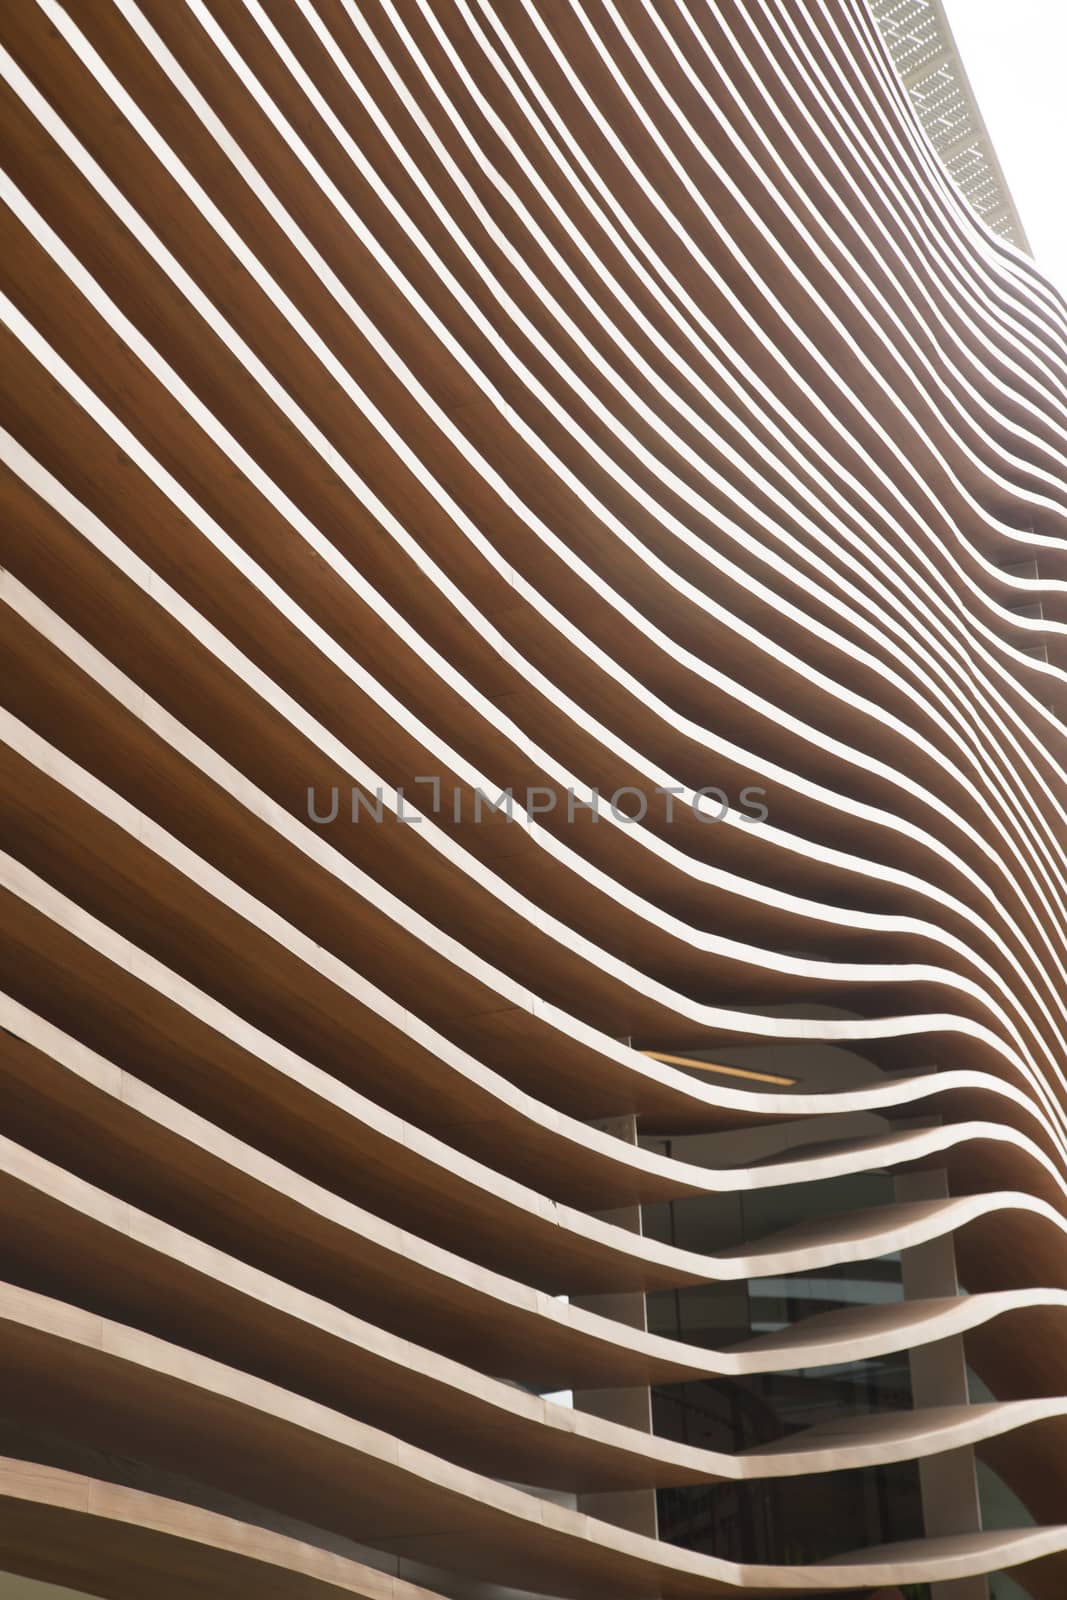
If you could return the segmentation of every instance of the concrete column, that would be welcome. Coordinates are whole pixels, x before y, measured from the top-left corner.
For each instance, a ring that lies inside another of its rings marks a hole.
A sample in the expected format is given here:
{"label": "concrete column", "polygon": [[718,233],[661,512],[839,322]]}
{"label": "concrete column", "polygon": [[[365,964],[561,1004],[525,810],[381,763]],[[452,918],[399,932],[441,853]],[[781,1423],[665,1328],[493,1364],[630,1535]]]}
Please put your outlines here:
{"label": "concrete column", "polygon": [[[930,1537],[981,1531],[981,1516],[973,1448],[966,1447],[919,1461],[921,1491],[926,1534]],[[909,1353],[914,1408],[969,1403],[963,1340],[957,1336],[920,1346]],[[948,1235],[901,1252],[903,1291],[908,1301],[956,1296],[959,1291],[953,1237]],[[896,1178],[896,1196],[901,1202],[948,1198],[947,1174],[942,1170],[899,1173]],[[989,1600],[988,1582],[984,1575],[931,1585],[932,1600]]]}
{"label": "concrete column", "polygon": [[[658,1536],[655,1490],[642,1490],[593,1492],[577,1496],[577,1507],[582,1512],[625,1529],[652,1537]],[[574,1391],[574,1408],[647,1433],[652,1433],[651,1399],[649,1387]],[[575,1305],[644,1331],[647,1326],[645,1296],[640,1292],[572,1297]],[[593,1127],[633,1144],[637,1143],[636,1120],[632,1115],[593,1123]],[[638,1233],[642,1232],[641,1207],[634,1205],[600,1214],[604,1220]]]}

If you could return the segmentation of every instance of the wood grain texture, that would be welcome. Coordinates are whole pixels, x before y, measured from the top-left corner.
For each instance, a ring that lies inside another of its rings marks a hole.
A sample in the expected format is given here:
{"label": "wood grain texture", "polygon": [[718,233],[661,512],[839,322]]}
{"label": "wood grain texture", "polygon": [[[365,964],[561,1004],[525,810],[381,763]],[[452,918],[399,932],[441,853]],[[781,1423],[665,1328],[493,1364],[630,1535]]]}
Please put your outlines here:
{"label": "wood grain texture", "polygon": [[[968,214],[920,133],[862,0],[410,0],[25,0],[0,18],[0,619],[0,1021],[0,1348],[11,1392],[0,1417],[0,1567],[100,1595],[487,1596],[497,1585],[576,1600],[875,1591],[1008,1570],[1039,1600],[1067,1590],[1067,309],[1027,258]],[[575,1497],[852,1472],[974,1449],[1034,1522],[788,1565],[694,1553],[580,1512]],[[993,1399],[836,1419],[740,1453],[686,1445],[562,1403],[561,1393],[815,1371],[957,1339]],[[671,1339],[615,1314],[626,1296],[832,1271],[951,1240],[960,1296],[840,1307],[718,1348]],[[732,1199],[752,1217],[784,1194],[796,1220],[688,1246],[633,1229],[634,1207]],[[943,1199],[845,1204],[846,1184],[945,1171]]]}

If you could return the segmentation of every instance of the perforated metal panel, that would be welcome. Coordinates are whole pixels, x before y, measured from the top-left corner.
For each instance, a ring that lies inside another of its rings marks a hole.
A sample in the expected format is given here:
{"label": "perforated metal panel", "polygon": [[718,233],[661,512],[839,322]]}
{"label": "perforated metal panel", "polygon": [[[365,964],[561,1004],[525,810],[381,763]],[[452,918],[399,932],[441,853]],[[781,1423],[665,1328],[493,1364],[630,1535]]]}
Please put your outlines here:
{"label": "perforated metal panel", "polygon": [[956,48],[942,6],[935,0],[867,0],[890,54],[926,134],[958,189],[979,217],[997,234],[1028,250],[1026,235]]}

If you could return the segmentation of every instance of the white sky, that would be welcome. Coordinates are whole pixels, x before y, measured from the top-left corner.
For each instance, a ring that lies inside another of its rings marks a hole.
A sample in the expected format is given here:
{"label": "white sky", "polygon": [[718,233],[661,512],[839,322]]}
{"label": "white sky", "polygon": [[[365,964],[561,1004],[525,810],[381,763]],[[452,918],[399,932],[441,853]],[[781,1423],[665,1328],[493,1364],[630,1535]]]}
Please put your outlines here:
{"label": "white sky", "polygon": [[1035,261],[1067,296],[1067,10],[1067,0],[943,0],[958,49],[1028,236]]}

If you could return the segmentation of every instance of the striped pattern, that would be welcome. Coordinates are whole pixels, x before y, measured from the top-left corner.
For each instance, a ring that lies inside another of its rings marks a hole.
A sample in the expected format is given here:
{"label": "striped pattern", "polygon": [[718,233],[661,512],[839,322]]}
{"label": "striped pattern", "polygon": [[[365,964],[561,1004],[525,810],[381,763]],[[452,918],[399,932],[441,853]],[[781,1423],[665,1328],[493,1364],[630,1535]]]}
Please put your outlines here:
{"label": "striped pattern", "polygon": [[[924,142],[861,0],[83,0],[25,0],[2,15],[4,669],[2,1172],[0,1566],[102,1595],[473,1596],[494,1585],[569,1597],[833,1594],[1009,1570],[1035,1598],[1067,1591],[1067,793],[1062,716],[1067,521],[1065,308],[1028,262],[970,216]],[[627,1525],[610,1496],[936,1460],[973,1447],[1035,1520],[777,1566],[689,1551]],[[585,1402],[586,1392],[824,1367],[958,1338],[995,1399],[831,1422],[742,1455],[678,1445]],[[857,1263],[952,1238],[965,1295],[841,1309],[719,1351],[664,1338],[629,1313],[644,1293]],[[947,1173],[943,1194],[816,1216],[737,1248],[690,1250],[641,1233],[638,1206],[872,1173]],[[683,1160],[659,1140],[729,1130],[767,1142],[765,1158],[721,1167]]]}

